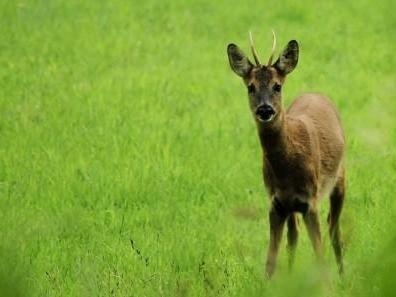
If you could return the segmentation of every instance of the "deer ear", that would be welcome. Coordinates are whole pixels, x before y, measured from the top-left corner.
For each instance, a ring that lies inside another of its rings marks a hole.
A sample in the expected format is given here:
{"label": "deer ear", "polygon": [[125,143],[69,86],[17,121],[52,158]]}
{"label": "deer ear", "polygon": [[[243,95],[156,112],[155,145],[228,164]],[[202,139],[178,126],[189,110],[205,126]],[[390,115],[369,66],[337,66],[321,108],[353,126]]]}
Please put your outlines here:
{"label": "deer ear", "polygon": [[247,77],[253,67],[253,65],[242,51],[234,44],[229,44],[227,48],[227,52],[229,60],[230,65],[233,71],[238,75],[243,78]]}
{"label": "deer ear", "polygon": [[291,40],[283,51],[277,60],[273,65],[274,68],[282,75],[286,75],[293,71],[296,66],[297,66],[299,54],[299,48],[298,44],[296,40]]}

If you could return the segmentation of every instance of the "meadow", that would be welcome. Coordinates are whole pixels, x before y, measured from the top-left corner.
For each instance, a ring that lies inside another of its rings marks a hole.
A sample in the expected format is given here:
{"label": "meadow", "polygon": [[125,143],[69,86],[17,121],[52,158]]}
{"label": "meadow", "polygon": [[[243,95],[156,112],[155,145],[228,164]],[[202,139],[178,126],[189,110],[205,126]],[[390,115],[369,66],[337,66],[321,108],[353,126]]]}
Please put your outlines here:
{"label": "meadow", "polygon": [[[223,1],[120,1],[2,0],[0,4],[0,296],[354,296],[394,296],[396,265],[395,191],[396,187],[396,91],[395,82],[396,6],[394,1]],[[330,96],[340,111],[347,138],[347,196],[341,224],[345,247],[345,276],[339,279],[327,232],[326,216],[328,209],[327,198],[321,206],[322,233],[325,250],[325,271],[315,265],[313,252],[305,230],[302,225],[295,269],[289,274],[284,239],[275,278],[270,282],[264,279],[264,261],[269,236],[267,214],[269,205],[261,175],[261,151],[255,125],[249,110],[245,86],[230,70],[226,53],[227,43],[234,42],[248,53],[248,31],[253,30],[258,51],[265,61],[270,52],[272,27],[278,36],[277,55],[291,38],[300,42],[300,62],[282,89],[286,107],[299,93],[317,91]]]}

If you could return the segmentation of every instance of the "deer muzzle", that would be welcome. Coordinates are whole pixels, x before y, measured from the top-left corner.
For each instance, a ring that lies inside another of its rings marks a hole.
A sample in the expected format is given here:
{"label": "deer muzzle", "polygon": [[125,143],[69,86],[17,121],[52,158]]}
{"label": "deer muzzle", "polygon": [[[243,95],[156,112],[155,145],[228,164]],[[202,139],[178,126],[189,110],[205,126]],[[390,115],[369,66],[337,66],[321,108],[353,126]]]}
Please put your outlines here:
{"label": "deer muzzle", "polygon": [[275,115],[275,111],[273,107],[271,105],[267,104],[263,104],[263,105],[258,106],[255,113],[256,115],[257,120],[261,122],[269,122],[273,119]]}

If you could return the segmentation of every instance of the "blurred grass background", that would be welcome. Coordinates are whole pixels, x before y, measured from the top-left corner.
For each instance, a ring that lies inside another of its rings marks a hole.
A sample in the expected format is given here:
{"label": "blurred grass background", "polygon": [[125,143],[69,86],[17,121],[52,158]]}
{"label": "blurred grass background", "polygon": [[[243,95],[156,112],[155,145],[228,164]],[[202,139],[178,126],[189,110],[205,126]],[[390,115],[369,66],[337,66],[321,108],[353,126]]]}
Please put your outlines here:
{"label": "blurred grass background", "polygon": [[[0,8],[0,296],[264,296],[392,296],[396,266],[395,243],[396,121],[395,80],[396,6],[394,1],[303,1],[123,1],[2,0]],[[268,203],[261,178],[261,151],[247,103],[246,91],[239,79],[230,71],[225,46],[232,41],[248,52],[248,30],[253,31],[259,53],[265,61],[271,46],[271,27],[278,33],[278,52],[292,38],[300,42],[299,66],[289,77],[283,92],[285,106],[297,95],[307,91],[318,91],[330,96],[340,110],[348,141],[347,164],[348,182],[347,199],[341,223],[346,250],[346,275],[339,281],[326,227],[327,202],[322,205],[322,229],[327,267],[324,273],[313,265],[313,253],[304,228],[301,233],[295,268],[292,274],[287,273],[286,249],[282,248],[276,278],[270,283],[263,279],[264,258],[268,239],[267,211]]]}

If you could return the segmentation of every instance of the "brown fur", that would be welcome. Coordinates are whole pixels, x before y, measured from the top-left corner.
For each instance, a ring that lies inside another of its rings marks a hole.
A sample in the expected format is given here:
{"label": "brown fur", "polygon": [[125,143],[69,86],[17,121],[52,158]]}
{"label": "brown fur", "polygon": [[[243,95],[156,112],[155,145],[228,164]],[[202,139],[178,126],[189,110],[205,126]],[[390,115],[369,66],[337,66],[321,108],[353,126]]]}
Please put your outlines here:
{"label": "brown fur", "polygon": [[304,94],[295,100],[286,113],[282,109],[277,123],[270,126],[257,122],[259,135],[264,152],[264,178],[270,196],[276,196],[286,207],[291,201],[290,196],[293,192],[294,198],[310,204],[330,191],[334,186],[336,181],[343,173],[342,161],[344,149],[344,137],[338,115],[334,107],[326,97],[318,94]]}
{"label": "brown fur", "polygon": [[[264,122],[255,117],[259,136],[263,151],[263,172],[264,180],[271,202],[271,207],[269,212],[270,230],[270,242],[267,255],[266,270],[267,275],[271,276],[274,271],[283,229],[286,222],[288,227],[288,248],[290,255],[289,262],[291,267],[293,262],[298,236],[297,219],[296,214],[301,212],[317,257],[322,258],[321,238],[318,213],[318,203],[321,197],[330,195],[329,231],[339,270],[343,272],[342,252],[339,227],[339,219],[343,203],[345,190],[345,170],[343,162],[345,141],[343,131],[337,110],[327,97],[319,94],[309,93],[296,98],[286,112],[282,106],[280,92],[273,91],[274,83],[283,84],[287,73],[292,71],[297,64],[298,54],[298,43],[292,40],[276,63],[270,67],[248,65],[249,61],[235,45],[229,45],[229,53],[235,54],[230,59],[231,66],[243,79],[247,86],[254,85],[254,92],[249,91],[250,105],[254,116],[259,105],[270,104],[276,112],[274,118],[268,122]],[[245,63],[243,69],[233,60],[236,54],[237,58],[242,57],[246,60],[236,59]],[[280,58],[283,64],[279,64]]]}
{"label": "brown fur", "polygon": [[[271,210],[284,221],[297,212],[302,213],[317,256],[321,258],[321,242],[317,206],[318,200],[325,195],[339,191],[338,198],[331,209],[330,218],[333,212],[338,212],[337,218],[329,221],[331,237],[340,271],[343,270],[338,224],[339,214],[342,204],[344,189],[344,168],[343,164],[344,144],[344,136],[337,112],[334,107],[326,97],[318,94],[305,94],[296,99],[286,113],[282,110],[278,120],[280,124],[268,126],[259,122],[257,123],[264,154],[264,160],[263,171],[264,179],[272,204],[277,203],[276,207],[272,206]],[[271,245],[268,253],[267,268],[268,275],[272,275],[275,268],[275,264],[279,243]],[[288,237],[290,257],[293,258],[297,240],[297,230],[293,230],[295,240]],[[275,222],[274,230],[270,232],[279,233],[283,225],[282,222]],[[276,235],[271,236],[280,241]],[[294,260],[290,259],[290,266]],[[337,190],[341,187],[341,191]]]}

